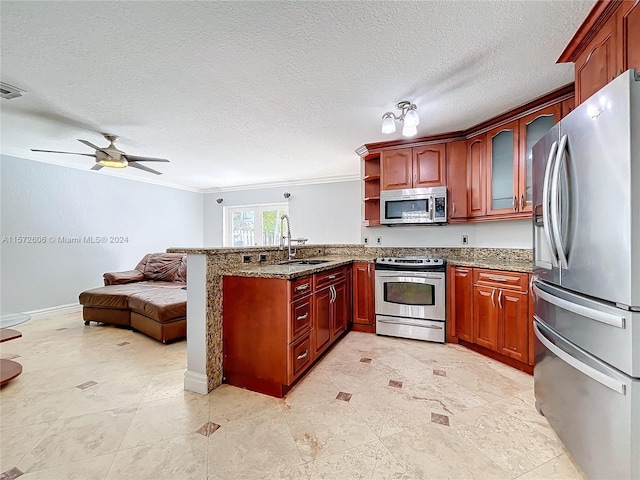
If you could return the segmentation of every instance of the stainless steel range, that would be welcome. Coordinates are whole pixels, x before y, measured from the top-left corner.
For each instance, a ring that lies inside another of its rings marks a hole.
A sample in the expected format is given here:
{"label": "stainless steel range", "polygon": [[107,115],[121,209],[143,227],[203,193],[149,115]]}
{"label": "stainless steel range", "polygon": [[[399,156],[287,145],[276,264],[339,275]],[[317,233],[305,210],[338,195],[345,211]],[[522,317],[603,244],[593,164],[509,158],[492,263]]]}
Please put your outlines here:
{"label": "stainless steel range", "polygon": [[375,259],[375,284],[376,334],[440,342],[445,343],[445,282],[446,261],[442,259],[419,257],[385,257]]}

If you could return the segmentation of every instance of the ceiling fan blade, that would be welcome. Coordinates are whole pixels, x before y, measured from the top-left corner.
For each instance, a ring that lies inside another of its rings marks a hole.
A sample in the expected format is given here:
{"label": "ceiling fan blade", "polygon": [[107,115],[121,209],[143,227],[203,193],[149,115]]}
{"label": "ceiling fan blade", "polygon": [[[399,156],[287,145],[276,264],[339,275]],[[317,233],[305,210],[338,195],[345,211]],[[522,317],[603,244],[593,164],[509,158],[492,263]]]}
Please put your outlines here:
{"label": "ceiling fan blade", "polygon": [[95,171],[99,170],[103,168],[103,165],[97,163],[89,170],[93,170]]}
{"label": "ceiling fan blade", "polygon": [[55,153],[70,154],[77,155],[93,157],[95,157],[95,155],[91,154],[72,152],[56,151],[44,150],[36,149],[32,149],[30,150],[36,152]]}
{"label": "ceiling fan blade", "polygon": [[160,172],[140,164],[139,164],[135,161],[129,161],[129,162],[128,166],[140,169],[157,175],[161,175],[162,173]]}
{"label": "ceiling fan blade", "polygon": [[78,141],[90,147],[107,155],[108,156],[113,158],[113,157],[110,153],[103,149],[95,145],[88,141],[80,139],[78,139]]}
{"label": "ceiling fan blade", "polygon": [[150,157],[146,157],[131,155],[125,154],[124,156],[126,157],[128,161],[133,162],[141,162],[145,161],[152,162],[171,162],[167,159],[158,158]]}

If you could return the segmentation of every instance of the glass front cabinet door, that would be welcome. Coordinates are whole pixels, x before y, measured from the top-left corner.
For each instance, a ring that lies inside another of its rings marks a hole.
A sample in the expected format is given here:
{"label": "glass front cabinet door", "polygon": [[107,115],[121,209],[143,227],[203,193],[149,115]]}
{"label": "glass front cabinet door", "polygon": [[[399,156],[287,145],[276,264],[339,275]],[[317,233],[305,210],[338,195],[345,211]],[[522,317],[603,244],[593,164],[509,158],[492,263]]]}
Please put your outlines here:
{"label": "glass front cabinet door", "polygon": [[488,174],[487,179],[487,215],[505,214],[517,212],[516,190],[518,183],[518,121],[512,121],[488,132],[487,139]]}

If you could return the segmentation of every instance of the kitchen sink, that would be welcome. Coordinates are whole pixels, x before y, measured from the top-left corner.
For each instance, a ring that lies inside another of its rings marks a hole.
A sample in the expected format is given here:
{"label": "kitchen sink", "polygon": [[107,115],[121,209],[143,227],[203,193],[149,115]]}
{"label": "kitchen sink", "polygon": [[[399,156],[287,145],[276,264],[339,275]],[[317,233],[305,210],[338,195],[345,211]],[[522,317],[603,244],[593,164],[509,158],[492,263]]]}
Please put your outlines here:
{"label": "kitchen sink", "polygon": [[288,261],[280,262],[280,264],[297,265],[316,265],[320,264],[327,263],[330,261],[328,260],[324,260],[311,259],[307,260],[292,260]]}

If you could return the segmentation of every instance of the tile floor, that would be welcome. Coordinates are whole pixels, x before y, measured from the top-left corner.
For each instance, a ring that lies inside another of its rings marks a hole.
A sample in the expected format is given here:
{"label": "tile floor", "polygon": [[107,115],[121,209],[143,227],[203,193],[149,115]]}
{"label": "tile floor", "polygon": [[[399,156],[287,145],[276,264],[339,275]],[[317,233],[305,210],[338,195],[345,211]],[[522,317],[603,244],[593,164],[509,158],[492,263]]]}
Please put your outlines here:
{"label": "tile floor", "polygon": [[578,479],[582,478],[544,418],[533,409],[532,377],[456,345],[441,345],[351,332],[282,400],[224,385],[206,396],[184,391],[182,385],[186,359],[185,341],[166,346],[135,332],[94,324],[85,328],[79,313],[29,322],[19,327],[24,338],[0,344],[2,358],[14,357],[24,366],[23,374],[0,390],[0,480],[185,479],[514,479]]}

